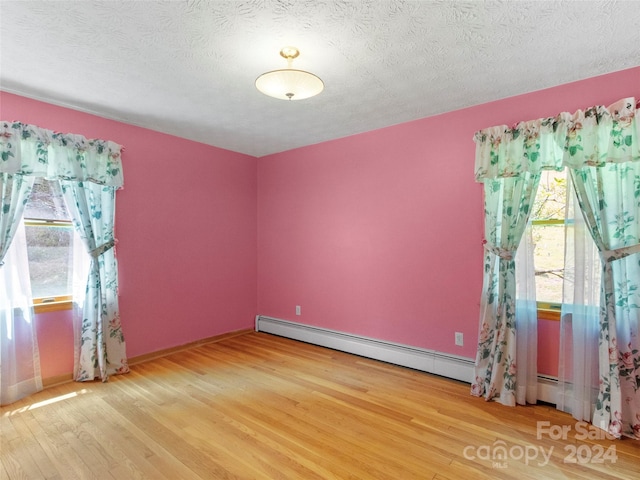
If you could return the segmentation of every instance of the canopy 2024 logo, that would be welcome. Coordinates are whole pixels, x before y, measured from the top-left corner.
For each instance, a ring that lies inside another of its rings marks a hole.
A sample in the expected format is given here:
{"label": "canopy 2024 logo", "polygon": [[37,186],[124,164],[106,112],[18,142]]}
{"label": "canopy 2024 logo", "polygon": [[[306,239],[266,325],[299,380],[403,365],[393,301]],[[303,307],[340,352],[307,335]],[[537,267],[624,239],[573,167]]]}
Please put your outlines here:
{"label": "canopy 2024 logo", "polygon": [[[504,440],[497,440],[492,445],[474,446],[470,445],[464,448],[463,455],[467,460],[478,460],[491,462],[493,468],[508,468],[508,461],[515,461],[522,462],[527,465],[547,466],[557,446],[515,445],[509,446]],[[540,440],[547,438],[557,441],[569,439],[569,434],[574,431],[573,438],[578,441],[592,440],[613,440],[615,437],[585,422],[577,422],[573,427],[569,425],[553,425],[547,421],[538,421],[537,426],[537,433],[536,438]],[[563,463],[574,463],[578,464],[593,463],[613,463],[617,462],[616,445],[611,445],[606,448],[602,445],[590,443],[570,443],[563,447]]]}

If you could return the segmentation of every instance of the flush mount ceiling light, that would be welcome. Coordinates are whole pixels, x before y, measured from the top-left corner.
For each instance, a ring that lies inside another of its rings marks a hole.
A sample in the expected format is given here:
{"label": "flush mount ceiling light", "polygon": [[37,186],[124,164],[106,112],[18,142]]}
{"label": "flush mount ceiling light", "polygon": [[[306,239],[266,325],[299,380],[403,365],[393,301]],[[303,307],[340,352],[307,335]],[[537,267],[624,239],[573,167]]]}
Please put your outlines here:
{"label": "flush mount ceiling light", "polygon": [[324,87],[322,80],[314,74],[305,71],[293,69],[292,66],[293,59],[299,56],[300,52],[294,47],[285,47],[280,51],[280,55],[286,59],[289,66],[285,69],[274,70],[263,74],[256,79],[255,84],[257,89],[266,95],[276,98],[286,100],[300,100],[312,97],[320,93]]}

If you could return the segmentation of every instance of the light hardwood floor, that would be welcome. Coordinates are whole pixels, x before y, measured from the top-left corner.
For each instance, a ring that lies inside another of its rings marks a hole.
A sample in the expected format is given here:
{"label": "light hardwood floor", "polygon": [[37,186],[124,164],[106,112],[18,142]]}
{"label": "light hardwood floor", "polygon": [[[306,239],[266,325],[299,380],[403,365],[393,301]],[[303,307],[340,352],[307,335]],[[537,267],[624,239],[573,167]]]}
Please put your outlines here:
{"label": "light hardwood floor", "polygon": [[[108,383],[70,383],[51,388],[0,410],[1,448],[0,478],[6,479],[353,479],[550,479],[561,478],[640,479],[640,442],[627,439],[617,441],[580,439],[585,432],[593,435],[599,431],[580,427],[571,417],[545,405],[510,408],[470,396],[468,384],[269,335],[251,332],[136,365],[128,375],[113,376]],[[570,427],[566,440],[554,440],[536,427],[539,421],[548,421],[552,433]],[[508,452],[504,460],[486,458],[502,448]],[[565,463],[573,458],[584,463]]]}

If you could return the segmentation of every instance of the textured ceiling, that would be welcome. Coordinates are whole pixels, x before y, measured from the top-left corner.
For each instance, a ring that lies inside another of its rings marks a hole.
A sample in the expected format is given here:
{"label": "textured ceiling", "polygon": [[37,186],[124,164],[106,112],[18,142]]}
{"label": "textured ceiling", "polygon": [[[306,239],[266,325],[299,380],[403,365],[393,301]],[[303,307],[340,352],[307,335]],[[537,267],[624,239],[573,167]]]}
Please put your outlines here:
{"label": "textured ceiling", "polygon": [[[640,61],[640,1],[418,1],[386,0],[108,1],[0,1],[0,89],[43,100],[239,152],[260,156],[325,141],[639,65]],[[278,51],[289,44],[302,51],[293,67],[311,71],[321,77],[326,85],[323,94],[306,100],[288,102],[263,96],[254,87],[255,78],[263,72],[287,66]]]}

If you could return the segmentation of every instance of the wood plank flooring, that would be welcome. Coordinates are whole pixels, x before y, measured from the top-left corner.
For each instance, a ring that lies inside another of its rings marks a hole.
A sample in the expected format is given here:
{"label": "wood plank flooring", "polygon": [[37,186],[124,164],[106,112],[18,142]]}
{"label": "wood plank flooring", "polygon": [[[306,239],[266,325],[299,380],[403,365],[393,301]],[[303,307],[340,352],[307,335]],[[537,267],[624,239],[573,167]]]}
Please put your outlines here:
{"label": "wood plank flooring", "polygon": [[[251,332],[136,365],[128,375],[111,377],[109,383],[70,383],[53,387],[0,410],[0,479],[307,479],[539,479],[640,479],[640,441],[580,438],[600,432],[577,424],[571,417],[545,405],[510,408],[469,396],[469,385],[420,372],[261,333]],[[536,428],[539,421],[548,421],[551,433],[570,428],[564,441]]]}

